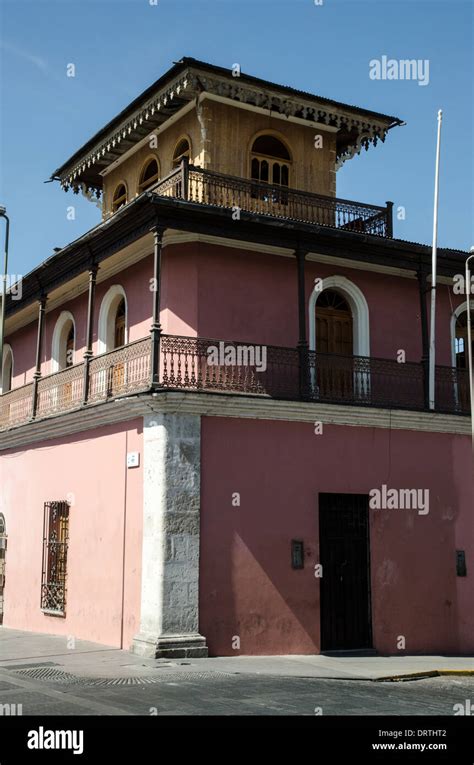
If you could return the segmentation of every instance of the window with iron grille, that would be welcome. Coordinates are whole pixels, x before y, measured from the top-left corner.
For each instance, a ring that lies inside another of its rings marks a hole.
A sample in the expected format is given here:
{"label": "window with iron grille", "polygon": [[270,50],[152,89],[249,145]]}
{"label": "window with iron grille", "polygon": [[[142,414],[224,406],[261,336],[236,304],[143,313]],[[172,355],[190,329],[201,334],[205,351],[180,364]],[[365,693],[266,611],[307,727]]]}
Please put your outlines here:
{"label": "window with iron grille", "polygon": [[41,596],[41,609],[48,613],[59,615],[65,615],[66,601],[66,583],[67,555],[69,531],[69,505],[67,501],[52,501],[44,503],[43,548],[43,558]]}

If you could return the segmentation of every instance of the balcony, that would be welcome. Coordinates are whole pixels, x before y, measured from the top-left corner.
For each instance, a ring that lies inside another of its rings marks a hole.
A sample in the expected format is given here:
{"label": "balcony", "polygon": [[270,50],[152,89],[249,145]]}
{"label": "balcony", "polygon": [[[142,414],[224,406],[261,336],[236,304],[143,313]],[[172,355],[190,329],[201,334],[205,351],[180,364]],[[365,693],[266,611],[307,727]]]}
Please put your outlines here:
{"label": "balcony", "polygon": [[161,197],[170,197],[194,203],[228,209],[233,211],[237,209],[254,214],[268,216],[291,222],[302,222],[332,228],[382,237],[392,237],[392,203],[388,202],[385,207],[376,206],[298,190],[218,173],[190,165],[184,162],[149,190]]}
{"label": "balcony", "polygon": [[[411,362],[400,364],[393,360],[355,356],[341,356],[276,346],[266,346],[197,338],[163,335],[160,344],[160,385],[151,386],[151,338],[147,337],[110,352],[92,358],[89,367],[87,401],[84,396],[85,368],[82,363],[39,379],[37,385],[30,383],[0,396],[0,431],[75,410],[84,409],[121,397],[149,391],[192,391],[198,393],[236,394],[274,399],[414,410],[424,411],[424,374],[422,364]],[[470,415],[467,371],[449,367],[436,366],[436,411],[447,414]],[[211,363],[209,352],[222,346],[236,358],[236,363]],[[265,364],[255,364],[255,358],[265,358]]]}

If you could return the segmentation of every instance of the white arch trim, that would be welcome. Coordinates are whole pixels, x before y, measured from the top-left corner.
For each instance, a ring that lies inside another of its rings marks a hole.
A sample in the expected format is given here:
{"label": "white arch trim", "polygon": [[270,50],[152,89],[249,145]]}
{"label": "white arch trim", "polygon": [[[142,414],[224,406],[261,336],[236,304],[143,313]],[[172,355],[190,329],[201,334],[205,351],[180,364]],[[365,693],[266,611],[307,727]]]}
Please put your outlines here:
{"label": "white arch trim", "polygon": [[322,280],[321,290],[315,287],[310,297],[309,304],[309,344],[310,350],[316,350],[316,307],[318,298],[322,291],[329,289],[335,289],[342,293],[350,305],[353,319],[353,354],[360,356],[370,356],[370,343],[369,310],[367,302],[360,288],[344,276],[335,275]]}
{"label": "white arch trim", "polygon": [[52,341],[51,364],[51,373],[55,373],[66,367],[63,359],[67,337],[65,335],[66,328],[69,322],[72,322],[74,333],[74,352],[75,354],[76,338],[76,327],[74,318],[71,312],[67,311],[62,311],[57,320],[54,329]]}
{"label": "white arch trim", "polygon": [[[456,308],[452,314],[451,319],[450,331],[451,333],[451,349],[452,367],[456,367],[456,323],[458,318],[463,312],[467,311],[467,300]],[[471,318],[474,316],[474,300],[471,299],[470,302]]]}
{"label": "white arch trim", "polygon": [[3,386],[3,382],[5,378],[5,374],[8,368],[7,365],[8,363],[11,367],[11,379],[13,384],[14,363],[13,352],[11,346],[7,343],[5,343],[3,349],[3,354],[1,375],[0,382],[0,394],[4,393]]}
{"label": "white arch trim", "polygon": [[97,353],[102,354],[113,349],[115,328],[115,313],[121,299],[123,298],[125,302],[125,344],[128,344],[128,306],[125,291],[121,285],[113,285],[108,290],[102,299],[99,316],[98,333],[98,342]]}

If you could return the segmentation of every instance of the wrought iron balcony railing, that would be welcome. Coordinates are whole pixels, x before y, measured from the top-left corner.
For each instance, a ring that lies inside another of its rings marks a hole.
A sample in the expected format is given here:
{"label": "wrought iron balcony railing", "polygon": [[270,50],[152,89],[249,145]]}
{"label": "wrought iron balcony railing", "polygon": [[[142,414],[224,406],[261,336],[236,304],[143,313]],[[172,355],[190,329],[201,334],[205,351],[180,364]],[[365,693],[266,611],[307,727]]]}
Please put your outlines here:
{"label": "wrought iron balcony railing", "polygon": [[231,176],[193,166],[184,162],[149,190],[160,196],[181,199],[200,204],[242,211],[284,219],[316,224],[329,227],[384,237],[393,237],[392,218],[392,203],[388,201],[385,207],[375,206],[247,179]]}
{"label": "wrought iron balcony railing", "polygon": [[[256,346],[249,343],[225,342],[200,338],[169,336],[161,337],[161,383],[164,388],[261,395],[278,399],[298,400],[420,410],[424,410],[424,373],[422,364],[414,362],[399,363],[388,359],[320,353],[276,346]],[[436,366],[436,389],[437,411],[454,414],[470,414],[467,371],[450,367]],[[211,355],[221,345],[225,346],[220,361],[232,355],[243,363],[210,363]],[[265,364],[254,362],[264,358]]]}
{"label": "wrought iron balcony railing", "polygon": [[[186,390],[204,393],[237,394],[285,400],[305,401],[424,411],[424,372],[422,364],[411,362],[401,364],[392,360],[368,357],[327,354],[286,347],[257,345],[197,338],[163,335],[160,341],[160,384],[153,388],[151,381],[151,338],[147,337],[110,352],[91,358],[88,370],[88,396],[84,397],[85,367],[83,363],[39,379],[34,402],[35,386],[30,383],[0,396],[0,432],[29,422],[76,410],[123,396],[154,390]],[[451,414],[469,415],[470,411],[467,371],[450,367],[436,366],[436,411]]]}

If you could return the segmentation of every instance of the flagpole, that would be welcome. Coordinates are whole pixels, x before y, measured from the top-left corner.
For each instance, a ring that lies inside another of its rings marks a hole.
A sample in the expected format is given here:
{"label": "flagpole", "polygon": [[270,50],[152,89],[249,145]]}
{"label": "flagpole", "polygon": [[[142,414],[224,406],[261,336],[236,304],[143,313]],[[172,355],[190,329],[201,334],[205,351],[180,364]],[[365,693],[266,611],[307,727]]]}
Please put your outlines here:
{"label": "flagpole", "polygon": [[433,230],[432,259],[431,298],[430,333],[429,364],[429,408],[434,410],[435,406],[435,332],[436,310],[436,292],[437,270],[437,249],[438,215],[439,181],[440,146],[441,138],[442,111],[441,108],[438,112],[438,125],[435,178],[434,203]]}

